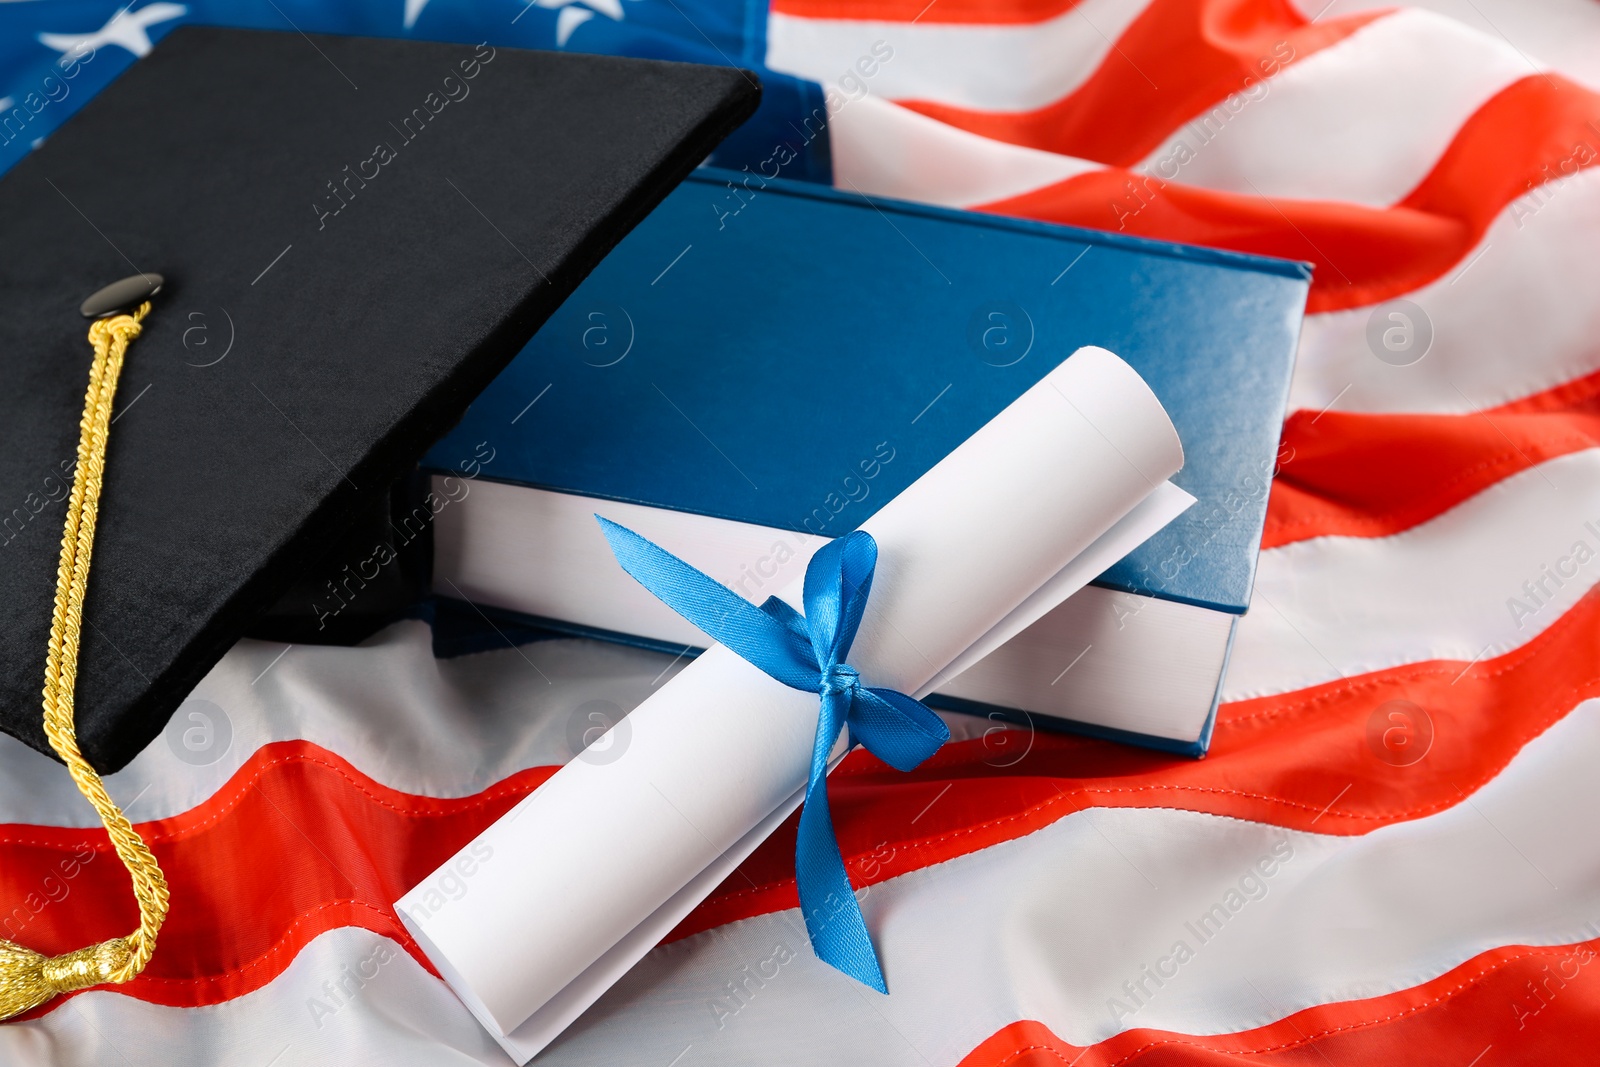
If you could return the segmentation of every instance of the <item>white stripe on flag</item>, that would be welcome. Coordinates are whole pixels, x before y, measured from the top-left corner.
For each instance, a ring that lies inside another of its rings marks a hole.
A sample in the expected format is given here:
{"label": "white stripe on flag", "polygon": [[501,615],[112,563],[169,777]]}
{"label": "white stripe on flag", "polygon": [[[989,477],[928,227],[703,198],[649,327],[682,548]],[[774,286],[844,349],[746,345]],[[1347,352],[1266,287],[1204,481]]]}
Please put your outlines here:
{"label": "white stripe on flag", "polygon": [[[1520,0],[1408,0],[1402,6],[1438,12],[1479,33],[1503,39],[1520,52],[1600,91],[1600,6],[1590,0],[1540,0],[1539,4]],[[1358,12],[1394,8],[1391,0],[1293,0],[1294,5],[1307,17],[1324,21]]]}
{"label": "white stripe on flag", "polygon": [[[613,722],[689,662],[686,658],[590,640],[560,639],[435,661],[428,628],[422,622],[401,622],[354,648],[296,646],[262,676],[263,667],[282,654],[282,645],[246,641],[235,647],[192,694],[212,704],[182,707],[168,728],[123,770],[106,778],[108,788],[136,823],[169,817],[205,804],[263,745],[302,739],[344,759],[381,784],[412,795],[443,798],[472,796],[526,768],[563,765],[602,719]],[[69,827],[98,826],[98,821],[59,764],[8,736],[0,735],[0,823]],[[220,724],[190,719],[191,712],[214,716],[222,708],[231,738],[214,762],[184,748],[187,731],[198,741]],[[982,736],[997,725],[981,717],[949,713],[946,717],[956,740]]]}
{"label": "white stripe on flag", "polygon": [[1531,640],[1563,615],[1600,577],[1600,448],[1560,456],[1509,477],[1425,523],[1384,538],[1329,536],[1262,551],[1251,609],[1239,624],[1222,700],[1227,701],[1286,692],[1348,676],[1431,659],[1474,661],[1496,657]]}
{"label": "white stripe on flag", "polygon": [[[164,818],[193,808],[213,796],[259,747],[277,741],[306,740],[338,755],[378,782],[404,792],[437,797],[472,796],[525,767],[563,765],[595,724],[589,713],[616,716],[633,707],[684,663],[665,671],[673,657],[598,641],[559,640],[435,661],[427,624],[406,621],[389,628],[359,648],[296,646],[265,671],[284,650],[282,645],[244,640],[199,684],[165,731],[123,770],[107,778],[107,786],[136,822]],[[99,825],[59,764],[8,737],[0,737],[0,822],[73,827]],[[220,711],[227,724],[190,719],[195,712],[214,719]],[[220,743],[231,737],[214,757],[200,742]],[[197,748],[184,748],[188,731]]]}
{"label": "white stripe on flag", "polygon": [[[1425,321],[1402,307],[1413,328],[1431,330],[1431,347],[1420,360],[1401,367],[1378,359],[1382,330],[1391,324],[1405,328],[1389,304],[1306,317],[1290,399],[1290,410],[1463,413],[1490,407],[1557,386],[1600,369],[1600,262],[1594,235],[1600,232],[1600,169],[1587,169],[1574,176],[1527,192],[1500,212],[1480,243],[1439,279],[1404,296],[1424,311]],[[1376,320],[1379,339],[1376,347],[1367,340]]]}
{"label": "white stripe on flag", "polygon": [[264,987],[233,1000],[202,1008],[175,1008],[152,1004],[104,990],[91,991],[36,1020],[0,1027],[0,1061],[11,1067],[103,1067],[107,1064],[160,1065],[164,1067],[307,1067],[319,1064],[368,1065],[387,1067],[511,1067],[507,1057],[449,990],[392,941],[363,929],[345,928],[326,933],[313,940],[278,977]]}
{"label": "white stripe on flag", "polygon": [[1403,10],[1369,23],[1344,40],[1285,65],[1271,78],[1251,82],[1177,131],[1139,166],[1160,178],[1235,193],[1299,199],[1325,199],[1383,207],[1401,200],[1426,176],[1462,126],[1486,101],[1510,84],[1533,73],[1527,60],[1502,40],[1473,32],[1446,18],[1426,12]]}
{"label": "white stripe on flag", "polygon": [[835,185],[845,190],[958,208],[1000,200],[1100,169],[1100,165],[1072,157],[992,140],[948,125],[873,95],[845,104],[831,119],[830,130]]}
{"label": "white stripe on flag", "polygon": [[984,25],[968,23],[908,22],[801,18],[773,12],[768,19],[767,66],[773,70],[812,79],[827,87],[837,87],[841,76],[855,71],[859,59],[872,57],[876,42],[885,42],[894,52],[866,82],[874,93],[893,99],[911,99],[993,111],[1031,110],[1053,102],[1075,90],[1099,67],[1124,31],[1147,6],[1146,0],[1085,0],[1054,18],[1034,23]]}
{"label": "white stripe on flag", "polygon": [[[690,1048],[695,1065],[854,1063],[913,1067],[953,1063],[1005,1024],[1036,1019],[1070,1042],[1085,1044],[1137,1026],[1213,1035],[1259,1026],[1306,1007],[1407,989],[1499,945],[1562,945],[1595,937],[1600,911],[1600,841],[1587,831],[1587,814],[1600,807],[1600,701],[1589,701],[1527,746],[1498,777],[1447,811],[1352,838],[1297,832],[1248,821],[1168,809],[1089,809],[1032,834],[871,886],[861,898],[892,989],[888,998],[864,991],[813,958],[794,909],[733,923],[657,949],[544,1054],[540,1064],[671,1063]],[[291,1061],[411,1064],[496,1062],[466,1012],[410,959],[395,952],[364,985],[348,980],[390,943],[363,930],[324,934],[268,987],[203,1010],[163,1008],[104,991],[93,991],[38,1020],[0,1028],[0,1059],[9,1064],[101,1064],[113,1046],[132,1062],[261,1066],[285,1045],[310,1051]],[[355,989],[327,1016],[314,1005],[331,1006],[341,980]],[[1158,986],[1145,968],[1165,972]]]}

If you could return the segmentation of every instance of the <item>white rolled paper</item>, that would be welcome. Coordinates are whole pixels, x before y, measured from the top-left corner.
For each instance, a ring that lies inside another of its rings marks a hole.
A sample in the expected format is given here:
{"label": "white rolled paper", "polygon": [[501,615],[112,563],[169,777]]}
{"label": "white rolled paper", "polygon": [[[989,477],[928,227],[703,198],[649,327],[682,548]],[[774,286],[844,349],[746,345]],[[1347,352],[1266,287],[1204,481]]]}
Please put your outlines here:
{"label": "white rolled paper", "polygon": [[[707,651],[626,717],[626,734],[596,742],[627,747],[607,762],[574,759],[397,903],[397,912],[448,983],[514,1059],[524,1063],[552,1040],[695,906],[794,809],[804,791],[820,697],[788,688],[719,645]],[[878,541],[879,560],[865,614],[847,659],[867,684],[920,695],[950,667],[1018,632],[1168,522],[1193,500],[1165,481],[1183,465],[1180,441],[1159,401],[1133,369],[1109,351],[1087,347],[1076,352],[861,526]],[[782,598],[800,607],[798,582]]]}

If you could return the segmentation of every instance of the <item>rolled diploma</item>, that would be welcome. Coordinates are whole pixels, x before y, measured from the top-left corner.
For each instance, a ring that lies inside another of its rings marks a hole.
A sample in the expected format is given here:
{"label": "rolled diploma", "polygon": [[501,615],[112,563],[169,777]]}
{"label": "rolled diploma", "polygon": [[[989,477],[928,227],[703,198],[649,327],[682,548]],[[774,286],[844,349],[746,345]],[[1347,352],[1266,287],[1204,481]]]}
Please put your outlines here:
{"label": "rolled diploma", "polygon": [[[610,762],[571,761],[396,905],[403,921],[457,993],[501,1043],[671,900],[685,913],[732,867],[725,854],[749,852],[753,829],[772,830],[804,789],[819,709],[819,695],[790,689],[716,644],[627,716],[628,736],[609,739],[627,749]],[[870,599],[847,660],[868,684],[916,694],[1182,467],[1182,449],[1175,430],[1154,394],[1132,368],[1108,351],[1086,347],[1065,361],[863,524],[880,548]],[[526,1060],[598,996],[604,985],[574,1003],[570,991],[554,1028],[506,1048]],[[798,581],[781,598],[800,607]],[[698,881],[697,896],[684,901],[685,888]],[[453,870],[449,894],[438,889]]]}

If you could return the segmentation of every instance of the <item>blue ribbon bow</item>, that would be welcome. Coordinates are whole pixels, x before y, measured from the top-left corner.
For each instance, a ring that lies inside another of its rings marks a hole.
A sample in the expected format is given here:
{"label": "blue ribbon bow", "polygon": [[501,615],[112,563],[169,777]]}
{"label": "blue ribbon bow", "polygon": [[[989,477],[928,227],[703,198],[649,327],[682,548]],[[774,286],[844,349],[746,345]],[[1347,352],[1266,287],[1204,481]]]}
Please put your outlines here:
{"label": "blue ribbon bow", "polygon": [[948,727],[919,701],[890,689],[863,686],[857,671],[844,662],[862,619],[877,560],[877,546],[871,535],[859,530],[830,542],[814,555],[807,567],[803,590],[804,616],[774,596],[757,607],[644,537],[596,515],[622,569],[684,618],[769,676],[791,688],[821,694],[821,704],[796,844],[796,875],[799,897],[811,943],[819,959],[882,993],[888,990],[839,850],[827,803],[826,778],[828,757],[842,729],[848,726],[851,745],[858,743],[901,772],[912,770],[950,738]]}

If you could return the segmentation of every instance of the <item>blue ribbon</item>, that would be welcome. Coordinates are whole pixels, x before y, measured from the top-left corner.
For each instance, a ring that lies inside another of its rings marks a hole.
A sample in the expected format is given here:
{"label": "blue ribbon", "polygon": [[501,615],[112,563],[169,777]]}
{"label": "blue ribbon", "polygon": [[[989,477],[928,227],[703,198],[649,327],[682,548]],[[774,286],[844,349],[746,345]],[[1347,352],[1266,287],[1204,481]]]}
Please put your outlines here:
{"label": "blue ribbon", "polygon": [[758,607],[643,537],[596,515],[620,565],[645,588],[709,636],[781,683],[822,697],[796,846],[796,876],[800,902],[812,947],[820,959],[879,992],[887,993],[885,981],[839,850],[828,807],[826,779],[828,757],[842,729],[849,727],[851,745],[858,743],[901,772],[913,769],[949,739],[949,728],[919,701],[891,689],[862,686],[858,672],[845,662],[866,605],[877,560],[877,546],[871,535],[859,530],[829,542],[813,556],[806,571],[803,595],[804,615],[774,596]]}

